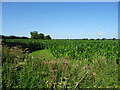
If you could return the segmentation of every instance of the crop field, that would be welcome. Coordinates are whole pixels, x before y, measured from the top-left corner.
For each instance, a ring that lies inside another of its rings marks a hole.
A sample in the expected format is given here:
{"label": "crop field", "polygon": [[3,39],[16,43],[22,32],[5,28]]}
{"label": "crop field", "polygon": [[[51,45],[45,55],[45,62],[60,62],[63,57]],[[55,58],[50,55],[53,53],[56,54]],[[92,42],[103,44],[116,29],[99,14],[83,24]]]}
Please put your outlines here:
{"label": "crop field", "polygon": [[118,40],[45,40],[23,39],[5,39],[7,40],[3,40],[2,51],[2,82],[3,88],[49,88],[56,89],[61,88],[66,89],[71,88],[75,89],[84,88],[120,88],[119,83],[119,79],[118,74],[119,70],[118,68],[119,60],[118,55],[119,57],[119,49]]}

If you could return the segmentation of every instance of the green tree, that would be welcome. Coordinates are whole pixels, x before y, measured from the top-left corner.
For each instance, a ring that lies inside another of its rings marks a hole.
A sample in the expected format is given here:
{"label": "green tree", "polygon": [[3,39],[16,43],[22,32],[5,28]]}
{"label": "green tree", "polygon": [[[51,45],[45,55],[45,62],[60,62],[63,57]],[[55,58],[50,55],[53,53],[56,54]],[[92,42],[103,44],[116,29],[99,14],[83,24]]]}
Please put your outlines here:
{"label": "green tree", "polygon": [[116,38],[111,39],[114,40],[116,40]]}
{"label": "green tree", "polygon": [[30,32],[32,40],[33,39],[39,39],[39,35],[37,31],[32,31],[34,32]]}
{"label": "green tree", "polygon": [[45,36],[45,39],[51,39],[50,35],[46,35],[48,36]]}
{"label": "green tree", "polygon": [[106,40],[106,38],[102,38],[102,40]]}
{"label": "green tree", "polygon": [[32,31],[34,32],[30,32],[32,40],[33,39],[51,39],[50,35],[45,36],[43,33],[39,33],[39,35],[37,31]]}
{"label": "green tree", "polygon": [[39,35],[39,39],[44,39],[44,37],[45,37],[43,33],[40,33]]}

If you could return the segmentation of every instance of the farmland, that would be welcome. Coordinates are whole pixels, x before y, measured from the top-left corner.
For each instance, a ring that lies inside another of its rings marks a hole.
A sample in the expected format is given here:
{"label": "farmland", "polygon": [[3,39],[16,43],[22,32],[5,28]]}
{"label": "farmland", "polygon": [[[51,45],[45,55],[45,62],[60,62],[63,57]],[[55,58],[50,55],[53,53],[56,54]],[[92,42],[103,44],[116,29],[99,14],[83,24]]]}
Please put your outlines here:
{"label": "farmland", "polygon": [[72,88],[76,89],[83,88],[118,88],[118,71],[119,73],[118,64],[118,60],[119,60],[118,56],[119,52],[118,53],[119,48],[117,40],[44,40],[24,39],[7,39],[3,41],[4,43],[2,47],[2,78],[3,88],[51,88],[55,89],[60,88],[65,88],[63,89]]}

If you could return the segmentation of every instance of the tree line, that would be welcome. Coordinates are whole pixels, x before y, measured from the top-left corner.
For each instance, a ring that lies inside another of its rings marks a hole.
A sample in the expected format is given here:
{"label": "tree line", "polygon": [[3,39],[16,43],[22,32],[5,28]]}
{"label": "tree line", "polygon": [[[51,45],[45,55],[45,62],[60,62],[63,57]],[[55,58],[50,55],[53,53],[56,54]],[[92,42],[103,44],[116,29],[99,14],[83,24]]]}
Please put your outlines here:
{"label": "tree line", "polygon": [[8,36],[2,35],[0,35],[0,39],[30,39],[27,37],[23,36],[21,37],[13,35]]}
{"label": "tree line", "polygon": [[36,31],[32,31],[34,32],[30,32],[32,40],[33,39],[53,39],[49,36],[51,35],[46,35],[46,37],[43,33],[39,33]]}
{"label": "tree line", "polygon": [[[30,33],[31,37],[30,38],[25,36],[20,37],[18,36],[11,35],[11,36],[0,35],[0,39],[38,39],[47,40],[51,40],[52,39],[50,35],[46,35],[46,36],[42,33],[38,33],[37,31],[33,31],[31,32]],[[119,40],[115,38],[109,39],[105,38],[99,39],[101,38],[93,39],[84,38],[80,40]]]}
{"label": "tree line", "polygon": [[0,39],[39,39],[48,40],[52,39],[50,35],[46,35],[46,37],[43,33],[39,33],[36,31],[32,31],[34,32],[30,32],[31,37],[30,38],[25,36],[19,37],[21,36],[9,35],[11,36],[0,35]]}

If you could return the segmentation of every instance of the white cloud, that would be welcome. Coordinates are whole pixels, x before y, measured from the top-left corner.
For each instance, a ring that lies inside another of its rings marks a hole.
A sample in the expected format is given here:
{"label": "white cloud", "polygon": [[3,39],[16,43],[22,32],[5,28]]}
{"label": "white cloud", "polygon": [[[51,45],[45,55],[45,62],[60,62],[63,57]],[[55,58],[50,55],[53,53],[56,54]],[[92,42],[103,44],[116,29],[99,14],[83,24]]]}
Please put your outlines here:
{"label": "white cloud", "polygon": [[103,36],[104,34],[105,33],[101,31],[98,33],[99,36]]}

